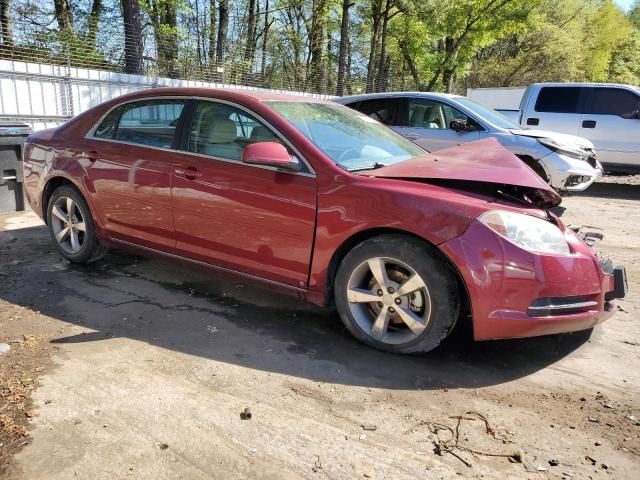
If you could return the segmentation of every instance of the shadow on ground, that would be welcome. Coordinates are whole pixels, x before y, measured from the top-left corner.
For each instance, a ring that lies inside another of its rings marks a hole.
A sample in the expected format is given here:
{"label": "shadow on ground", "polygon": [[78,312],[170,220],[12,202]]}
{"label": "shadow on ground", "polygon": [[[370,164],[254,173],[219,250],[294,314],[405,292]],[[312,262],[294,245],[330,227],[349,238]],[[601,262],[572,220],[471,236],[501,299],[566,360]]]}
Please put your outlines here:
{"label": "shadow on ground", "polygon": [[640,200],[640,186],[636,184],[637,185],[622,183],[594,183],[585,192],[577,192],[572,195],[583,197],[594,197],[620,199],[633,200]]}
{"label": "shadow on ground", "polygon": [[69,264],[56,253],[45,227],[32,227],[1,233],[12,238],[0,244],[0,261],[11,259],[5,274],[11,281],[0,285],[0,297],[10,302],[29,307],[51,317],[92,329],[94,332],[54,339],[54,343],[108,342],[115,337],[125,337],[166,349],[254,369],[310,379],[314,381],[397,389],[425,389],[487,386],[507,382],[530,374],[558,361],[578,348],[589,339],[591,331],[529,339],[474,343],[462,332],[456,333],[433,352],[416,356],[394,355],[376,351],[353,340],[345,330],[336,314],[275,293],[233,283],[214,274],[206,274],[155,259],[148,259],[113,251],[102,261],[87,267]]}

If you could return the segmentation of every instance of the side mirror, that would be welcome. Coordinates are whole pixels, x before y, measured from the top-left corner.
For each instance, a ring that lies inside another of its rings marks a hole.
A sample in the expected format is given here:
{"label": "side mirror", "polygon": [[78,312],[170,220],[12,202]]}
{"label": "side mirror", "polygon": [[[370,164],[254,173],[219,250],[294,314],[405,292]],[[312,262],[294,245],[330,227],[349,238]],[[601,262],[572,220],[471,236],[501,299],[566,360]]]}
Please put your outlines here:
{"label": "side mirror", "polygon": [[244,150],[242,156],[242,160],[244,163],[269,166],[287,170],[296,171],[300,170],[300,164],[287,150],[282,144],[275,142],[259,142],[248,145]]}
{"label": "side mirror", "polygon": [[449,125],[450,129],[455,130],[453,131],[460,132],[465,131],[469,129],[469,127],[466,120],[459,119],[455,119],[451,121]]}

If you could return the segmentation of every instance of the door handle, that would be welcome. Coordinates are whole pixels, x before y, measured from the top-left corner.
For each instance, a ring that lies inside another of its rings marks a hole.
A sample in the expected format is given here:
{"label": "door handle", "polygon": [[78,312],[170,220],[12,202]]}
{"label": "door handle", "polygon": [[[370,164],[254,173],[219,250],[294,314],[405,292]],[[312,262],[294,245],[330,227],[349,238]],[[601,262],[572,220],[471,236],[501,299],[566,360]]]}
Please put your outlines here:
{"label": "door handle", "polygon": [[416,140],[420,137],[418,136],[420,135],[412,133],[408,133],[404,136],[408,139],[412,140]]}
{"label": "door handle", "polygon": [[184,168],[175,168],[174,171],[175,174],[180,176],[184,176],[186,179],[193,180],[196,178],[202,177],[202,173],[198,171],[195,167],[187,167],[186,169]]}
{"label": "door handle", "polygon": [[94,150],[87,152],[87,158],[90,162],[94,163],[93,162],[97,161],[97,160],[99,156],[98,152]]}
{"label": "door handle", "polygon": [[527,125],[530,125],[535,126],[539,125],[539,118],[537,118],[529,117],[531,118],[527,118]]}
{"label": "door handle", "polygon": [[596,121],[592,120],[584,120],[582,123],[582,127],[585,128],[595,128],[596,126]]}

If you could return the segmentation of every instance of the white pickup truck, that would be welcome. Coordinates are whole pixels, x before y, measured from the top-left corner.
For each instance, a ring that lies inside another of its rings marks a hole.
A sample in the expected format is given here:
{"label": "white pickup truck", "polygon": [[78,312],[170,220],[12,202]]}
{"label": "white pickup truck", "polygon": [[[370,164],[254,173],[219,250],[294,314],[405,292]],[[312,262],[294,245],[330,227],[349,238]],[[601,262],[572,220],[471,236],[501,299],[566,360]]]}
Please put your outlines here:
{"label": "white pickup truck", "polygon": [[599,161],[607,171],[631,173],[640,173],[640,88],[628,85],[616,84],[572,83],[536,83],[528,86],[523,94],[518,111],[497,109],[503,114],[520,124],[523,128],[559,132],[583,137],[591,141],[595,146]]}

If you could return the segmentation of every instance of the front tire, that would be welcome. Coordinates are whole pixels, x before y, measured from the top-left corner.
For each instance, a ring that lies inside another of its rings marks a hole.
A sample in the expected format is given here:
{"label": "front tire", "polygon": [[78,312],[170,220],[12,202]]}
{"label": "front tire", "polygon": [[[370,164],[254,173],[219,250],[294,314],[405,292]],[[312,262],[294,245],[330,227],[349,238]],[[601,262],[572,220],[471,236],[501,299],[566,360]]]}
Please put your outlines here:
{"label": "front tire", "polygon": [[84,198],[75,188],[68,186],[61,186],[52,193],[47,208],[47,223],[50,234],[60,254],[69,261],[76,263],[90,263],[101,259],[105,254],[107,249],[99,244],[96,237],[94,223],[88,206]]}
{"label": "front tire", "polygon": [[335,279],[334,292],[337,309],[345,326],[357,339],[379,350],[398,353],[426,352],[438,346],[452,331],[460,312],[460,296],[457,282],[451,269],[435,248],[417,239],[402,235],[386,235],[371,238],[354,247],[342,260]]}

